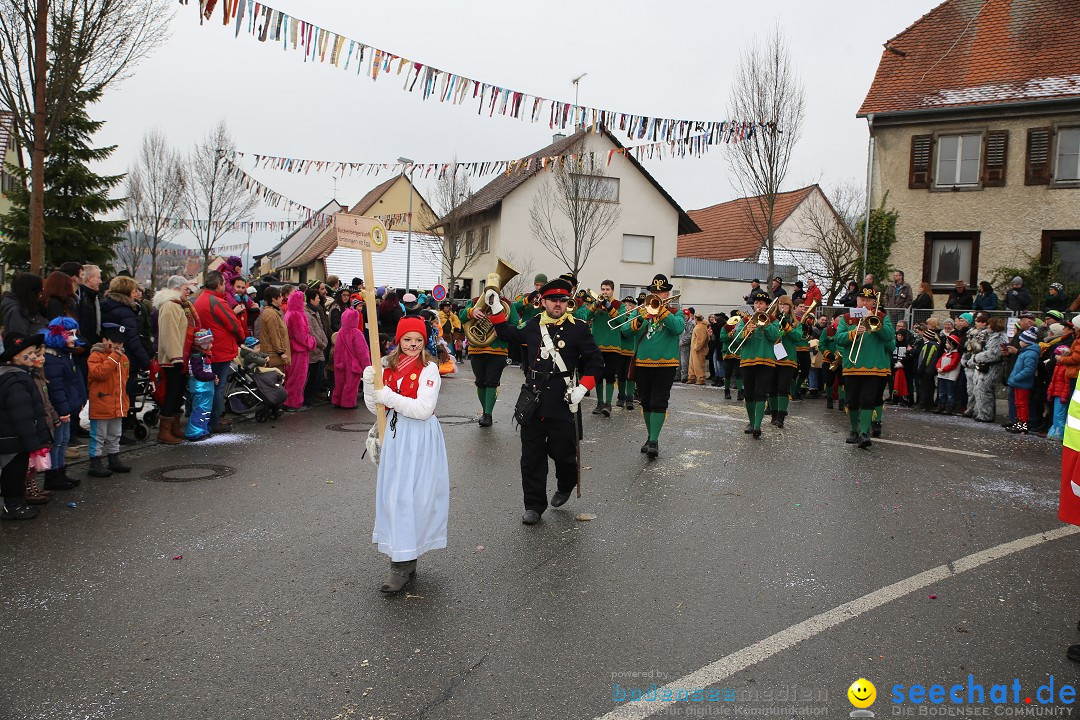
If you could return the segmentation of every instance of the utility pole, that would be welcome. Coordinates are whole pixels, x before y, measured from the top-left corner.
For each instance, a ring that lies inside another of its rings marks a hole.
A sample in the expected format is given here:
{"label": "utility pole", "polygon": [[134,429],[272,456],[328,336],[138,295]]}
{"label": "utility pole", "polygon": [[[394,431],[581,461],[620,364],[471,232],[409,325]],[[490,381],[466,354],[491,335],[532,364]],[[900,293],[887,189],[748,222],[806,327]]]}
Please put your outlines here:
{"label": "utility pole", "polygon": [[34,73],[34,119],[34,140],[31,155],[31,209],[29,221],[30,245],[30,272],[39,275],[43,274],[44,256],[44,174],[46,130],[46,85],[48,0],[37,0],[37,12],[35,24]]}

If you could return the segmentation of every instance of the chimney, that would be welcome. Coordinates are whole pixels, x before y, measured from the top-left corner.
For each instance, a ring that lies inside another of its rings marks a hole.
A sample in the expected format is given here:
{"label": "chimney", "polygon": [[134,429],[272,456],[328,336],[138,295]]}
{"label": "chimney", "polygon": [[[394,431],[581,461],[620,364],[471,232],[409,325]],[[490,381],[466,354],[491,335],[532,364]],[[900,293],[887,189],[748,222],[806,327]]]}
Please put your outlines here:
{"label": "chimney", "polygon": [[553,136],[553,143],[556,143],[563,139],[564,139],[568,136],[567,135],[563,133],[555,133]]}

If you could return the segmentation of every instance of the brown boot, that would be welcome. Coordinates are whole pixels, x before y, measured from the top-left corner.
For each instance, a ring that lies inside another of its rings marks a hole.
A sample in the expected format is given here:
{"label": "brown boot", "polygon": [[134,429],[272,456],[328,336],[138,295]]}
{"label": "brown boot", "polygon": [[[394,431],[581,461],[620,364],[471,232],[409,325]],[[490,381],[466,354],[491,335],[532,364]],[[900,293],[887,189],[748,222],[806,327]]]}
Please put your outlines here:
{"label": "brown boot", "polygon": [[172,433],[173,425],[173,418],[162,416],[159,419],[159,426],[157,438],[157,442],[161,444],[168,444],[170,445],[179,444],[183,441]]}
{"label": "brown boot", "polygon": [[37,473],[34,471],[28,471],[24,481],[25,495],[24,499],[27,504],[36,505],[44,504],[49,502],[49,497],[43,494],[39,488],[36,481]]}
{"label": "brown boot", "polygon": [[401,590],[415,575],[417,560],[401,562],[392,562],[390,572],[387,580],[380,588],[381,592],[386,593],[395,593]]}
{"label": "brown boot", "polygon": [[171,434],[177,439],[182,440],[185,438],[185,427],[186,421],[183,412],[179,412],[178,415],[172,418]]}

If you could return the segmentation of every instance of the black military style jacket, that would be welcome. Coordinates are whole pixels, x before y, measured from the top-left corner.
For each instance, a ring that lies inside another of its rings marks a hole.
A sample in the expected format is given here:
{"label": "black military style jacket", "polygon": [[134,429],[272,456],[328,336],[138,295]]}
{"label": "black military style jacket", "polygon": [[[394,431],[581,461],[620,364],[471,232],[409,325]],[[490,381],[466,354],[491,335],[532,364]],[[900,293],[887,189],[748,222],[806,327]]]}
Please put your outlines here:
{"label": "black military style jacket", "polygon": [[[541,335],[540,314],[530,318],[520,330],[505,321],[505,314],[491,316],[495,331],[499,338],[513,344],[527,345],[527,350],[523,361],[527,363],[528,370],[526,383],[540,392],[540,402],[537,416],[546,419],[570,422],[573,418],[565,397],[567,389],[565,375],[558,371],[552,358],[542,357],[543,344]],[[603,359],[586,322],[568,317],[562,323],[546,325],[554,347],[559,353],[569,373],[573,373],[581,362],[584,377],[589,376],[595,378],[603,373]],[[594,384],[586,381],[587,386]]]}

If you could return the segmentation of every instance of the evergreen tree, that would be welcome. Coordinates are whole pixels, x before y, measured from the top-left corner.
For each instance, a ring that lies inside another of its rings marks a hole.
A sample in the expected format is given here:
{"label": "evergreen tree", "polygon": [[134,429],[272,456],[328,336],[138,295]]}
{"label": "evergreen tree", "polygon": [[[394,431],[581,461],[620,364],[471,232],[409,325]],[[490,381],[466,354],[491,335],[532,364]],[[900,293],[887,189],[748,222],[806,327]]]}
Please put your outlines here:
{"label": "evergreen tree", "polygon": [[[126,225],[125,221],[104,220],[100,217],[121,207],[125,200],[110,198],[109,192],[123,181],[124,175],[108,176],[98,175],[91,170],[90,163],[106,160],[115,151],[116,145],[97,149],[91,146],[92,137],[104,123],[90,119],[86,108],[99,99],[101,93],[82,93],[74,109],[59,126],[48,147],[45,168],[44,227],[45,267],[56,267],[67,260],[109,267],[114,257],[113,245],[117,243]],[[9,241],[0,245],[0,259],[14,268],[27,268],[29,264],[29,168],[21,169],[9,165],[8,169],[19,181],[11,194],[12,208],[0,218],[0,231]]]}

